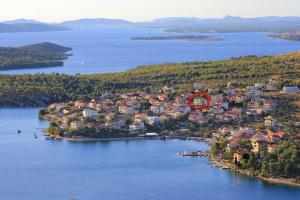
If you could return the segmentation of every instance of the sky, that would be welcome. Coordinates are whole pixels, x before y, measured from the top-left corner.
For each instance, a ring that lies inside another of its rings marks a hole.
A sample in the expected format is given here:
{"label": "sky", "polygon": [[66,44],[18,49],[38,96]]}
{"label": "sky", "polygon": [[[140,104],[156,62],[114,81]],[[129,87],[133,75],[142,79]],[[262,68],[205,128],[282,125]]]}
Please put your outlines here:
{"label": "sky", "polygon": [[189,17],[212,18],[220,18],[228,15],[244,17],[271,16],[300,16],[300,0],[0,0],[0,20],[8,20],[22,18],[35,19],[50,22],[56,22],[73,19],[86,18],[113,18],[124,19],[134,21],[146,21],[163,17]]}

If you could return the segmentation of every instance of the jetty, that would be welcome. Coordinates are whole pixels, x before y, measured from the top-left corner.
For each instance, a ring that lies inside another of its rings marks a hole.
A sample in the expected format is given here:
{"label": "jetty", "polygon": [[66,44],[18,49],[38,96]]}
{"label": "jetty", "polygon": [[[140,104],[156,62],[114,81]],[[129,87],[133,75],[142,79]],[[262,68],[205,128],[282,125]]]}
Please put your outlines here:
{"label": "jetty", "polygon": [[181,153],[177,153],[177,155],[182,156],[188,156],[192,157],[196,156],[203,157],[207,157],[208,155],[208,153],[207,152],[199,151],[185,151]]}

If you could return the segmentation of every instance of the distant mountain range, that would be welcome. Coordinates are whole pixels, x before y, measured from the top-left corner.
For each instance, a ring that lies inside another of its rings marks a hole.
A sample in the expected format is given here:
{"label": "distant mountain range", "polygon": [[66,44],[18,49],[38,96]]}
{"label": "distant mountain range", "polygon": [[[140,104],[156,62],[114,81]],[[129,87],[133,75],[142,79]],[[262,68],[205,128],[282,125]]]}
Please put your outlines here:
{"label": "distant mountain range", "polygon": [[165,28],[169,32],[295,32],[300,31],[300,17],[276,17],[276,16],[252,18],[244,18],[231,16],[227,16],[219,19],[211,18],[206,19],[194,18],[164,18],[155,20],[151,22],[151,26],[161,27]]}
{"label": "distant mountain range", "polygon": [[93,27],[119,27],[130,26],[134,26],[137,24],[132,22],[120,19],[107,19],[103,18],[91,19],[87,18],[85,19],[81,19],[69,21],[66,21],[56,24],[58,26],[76,29],[76,28]]}
{"label": "distant mountain range", "polygon": [[159,28],[163,28],[170,32],[296,32],[300,31],[300,17],[280,17],[274,16],[251,18],[244,18],[231,16],[227,16],[223,18],[210,18],[204,19],[193,17],[178,17],[162,18],[147,22],[132,22],[120,19],[90,18],[81,19],[61,22],[62,23],[47,23],[29,19],[20,19],[8,21],[3,21],[0,25],[0,32],[27,32],[50,31],[60,31],[70,29],[74,29],[92,27],[138,27]]}

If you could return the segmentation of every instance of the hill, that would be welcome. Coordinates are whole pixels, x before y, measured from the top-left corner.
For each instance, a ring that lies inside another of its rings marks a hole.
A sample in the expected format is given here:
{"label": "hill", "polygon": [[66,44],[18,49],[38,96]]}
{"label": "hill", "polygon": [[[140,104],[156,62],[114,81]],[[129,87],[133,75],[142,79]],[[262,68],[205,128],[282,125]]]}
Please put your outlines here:
{"label": "hill", "polygon": [[281,85],[291,84],[300,86],[300,52],[290,54],[274,56],[268,56],[262,57],[250,56],[221,61],[199,62],[192,62],[176,64],[171,63],[167,64],[159,65],[144,66],[124,72],[104,74],[78,75],[52,74],[38,74],[32,75],[28,74],[20,75],[0,75],[0,105],[5,106],[42,106],[54,102],[60,102],[79,99],[89,99],[96,98],[107,92],[121,92],[142,90],[147,91],[153,88],[158,89],[167,84],[174,86],[180,91],[187,91],[193,83],[201,81],[207,86],[213,87],[218,86],[223,87],[229,81],[238,87],[259,82],[267,82],[270,77],[277,77]]}
{"label": "hill", "polygon": [[57,24],[58,25],[64,27],[71,28],[75,28],[94,27],[119,27],[130,26],[134,26],[134,24],[135,23],[120,19],[114,19],[96,18],[95,19],[89,18],[85,18],[87,19],[82,19],[67,21]]}
{"label": "hill", "polygon": [[41,43],[39,44],[35,44],[16,48],[6,47],[0,47],[0,70],[18,69],[25,68],[41,67],[58,66],[62,66],[63,64],[62,60],[67,59],[68,55],[65,53],[71,50],[71,48],[65,47],[58,45],[50,43]]}
{"label": "hill", "polygon": [[7,33],[26,32],[36,32],[55,31],[60,31],[69,30],[68,28],[60,27],[46,24],[30,23],[18,23],[8,24],[0,23],[0,33]]}
{"label": "hill", "polygon": [[282,17],[272,16],[252,18],[243,18],[229,15],[223,18],[208,18],[186,17],[169,17],[156,19],[152,21],[138,22],[133,22],[121,19],[92,18],[88,18],[66,21],[58,23],[46,23],[30,19],[19,19],[7,21],[0,23],[0,32],[30,32],[53,31],[57,31],[73,29],[96,28],[106,27],[121,28],[130,28],[134,27],[137,28],[141,27],[152,28],[162,28],[169,32],[295,32],[300,31],[300,17]]}

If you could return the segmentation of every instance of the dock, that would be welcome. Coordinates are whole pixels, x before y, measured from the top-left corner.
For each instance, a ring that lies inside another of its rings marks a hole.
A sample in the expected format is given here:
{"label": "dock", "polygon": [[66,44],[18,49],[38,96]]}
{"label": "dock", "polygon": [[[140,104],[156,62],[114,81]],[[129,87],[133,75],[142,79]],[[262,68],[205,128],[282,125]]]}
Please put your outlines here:
{"label": "dock", "polygon": [[197,151],[185,151],[181,153],[177,153],[177,155],[182,156],[188,156],[193,157],[197,156],[202,157],[207,157],[208,155],[208,153],[207,152]]}

